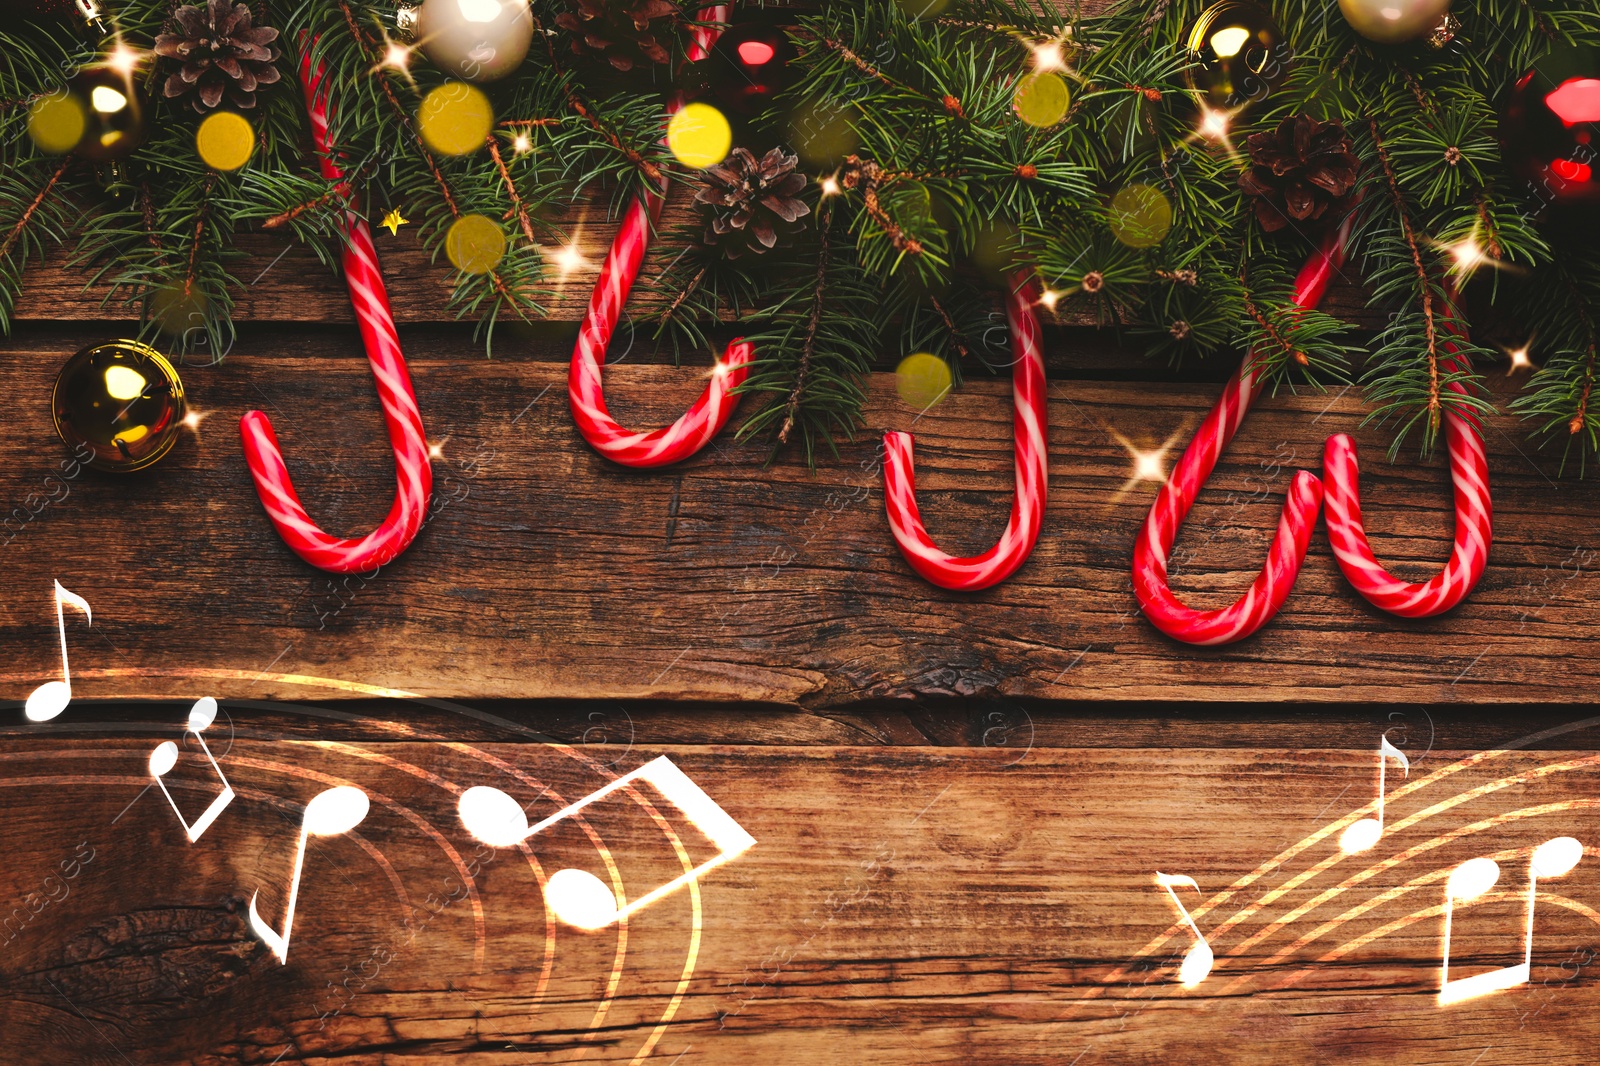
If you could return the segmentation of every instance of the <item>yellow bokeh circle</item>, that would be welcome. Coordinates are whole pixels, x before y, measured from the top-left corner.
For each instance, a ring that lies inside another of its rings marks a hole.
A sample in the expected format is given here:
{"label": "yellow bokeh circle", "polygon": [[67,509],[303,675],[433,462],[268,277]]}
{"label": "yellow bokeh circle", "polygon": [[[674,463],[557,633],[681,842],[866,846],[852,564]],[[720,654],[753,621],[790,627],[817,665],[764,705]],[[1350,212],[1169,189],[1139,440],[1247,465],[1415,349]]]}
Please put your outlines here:
{"label": "yellow bokeh circle", "polygon": [[1124,244],[1136,248],[1154,247],[1164,239],[1172,225],[1173,215],[1171,203],[1159,189],[1146,184],[1133,184],[1119,191],[1111,200],[1108,223],[1113,235]]}
{"label": "yellow bokeh circle", "polygon": [[906,404],[919,410],[926,410],[949,393],[953,380],[950,367],[944,359],[930,353],[917,353],[905,357],[898,365],[896,371],[896,388],[900,397]]}
{"label": "yellow bokeh circle", "polygon": [[76,147],[82,138],[86,127],[86,118],[82,104],[75,96],[64,91],[40,97],[29,108],[27,132],[41,152],[54,155],[64,154]]}
{"label": "yellow bokeh circle", "polygon": [[418,111],[418,125],[422,138],[430,149],[445,155],[464,155],[484,147],[493,125],[493,111],[488,97],[479,89],[464,82],[450,82],[432,89],[424,98]]}
{"label": "yellow bokeh circle", "polygon": [[689,104],[674,114],[669,122],[667,134],[668,147],[676,158],[686,166],[698,169],[709,167],[721,162],[728,155],[732,145],[732,133],[729,121],[713,106],[698,102]]}
{"label": "yellow bokeh circle", "polygon": [[507,241],[503,229],[487,216],[475,214],[463,216],[455,221],[447,231],[445,246],[447,257],[456,268],[467,274],[482,275],[491,271],[502,261],[507,249]]}
{"label": "yellow bokeh circle", "polygon": [[1022,121],[1033,126],[1043,128],[1056,125],[1064,119],[1070,103],[1070,91],[1065,79],[1057,73],[1047,71],[1028,74],[1019,80],[1013,100],[1013,108]]}
{"label": "yellow bokeh circle", "polygon": [[220,111],[212,114],[202,121],[196,133],[196,147],[201,158],[208,166],[221,171],[232,171],[240,169],[249,161],[255,147],[255,134],[247,118],[232,112]]}

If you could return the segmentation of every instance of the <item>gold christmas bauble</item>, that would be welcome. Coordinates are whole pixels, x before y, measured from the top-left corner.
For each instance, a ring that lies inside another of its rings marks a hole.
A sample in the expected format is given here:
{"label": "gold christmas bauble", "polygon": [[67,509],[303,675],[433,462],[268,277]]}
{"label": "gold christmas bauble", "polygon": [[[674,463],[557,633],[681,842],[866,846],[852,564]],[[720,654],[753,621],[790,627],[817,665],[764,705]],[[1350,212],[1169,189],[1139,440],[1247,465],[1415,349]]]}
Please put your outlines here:
{"label": "gold christmas bauble", "polygon": [[149,102],[139,73],[107,65],[86,67],[68,82],[68,93],[80,110],[84,125],[76,150],[79,155],[98,163],[125,158],[144,142],[149,132],[148,116]]}
{"label": "gold christmas bauble", "polygon": [[174,367],[157,350],[134,340],[115,340],[85,348],[69,358],[57,378],[52,399],[54,422],[60,438],[76,452],[92,451],[89,465],[101,470],[132,471],[152,465],[166,455],[175,444],[186,412],[183,386]]}
{"label": "gold christmas bauble", "polygon": [[445,72],[475,82],[489,82],[508,75],[522,63],[529,49],[533,31],[533,17],[528,0],[423,0],[416,14],[415,33],[421,48],[430,61]]}
{"label": "gold christmas bauble", "polygon": [[1189,85],[1216,107],[1235,111],[1268,95],[1285,78],[1292,55],[1281,29],[1266,10],[1250,0],[1221,0],[1204,9],[1190,29],[1187,39]]}
{"label": "gold christmas bauble", "polygon": [[1339,6],[1347,22],[1361,35],[1377,43],[1396,44],[1419,39],[1432,33],[1450,10],[1450,0],[1339,0]]}

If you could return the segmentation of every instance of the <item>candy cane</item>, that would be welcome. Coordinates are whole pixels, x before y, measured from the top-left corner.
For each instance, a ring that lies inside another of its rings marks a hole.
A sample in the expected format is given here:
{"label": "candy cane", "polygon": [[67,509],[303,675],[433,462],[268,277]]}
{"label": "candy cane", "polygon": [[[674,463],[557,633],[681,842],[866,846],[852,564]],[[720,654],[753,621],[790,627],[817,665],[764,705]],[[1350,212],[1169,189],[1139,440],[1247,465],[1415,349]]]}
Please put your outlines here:
{"label": "candy cane", "polygon": [[1014,453],[1015,496],[1007,527],[996,545],[978,556],[955,558],[939,550],[924,529],[915,495],[912,435],[902,432],[885,433],[884,485],[886,509],[892,534],[906,560],[923,578],[940,587],[957,591],[975,591],[992,586],[1010,576],[1027,560],[1037,541],[1048,492],[1047,435],[1048,417],[1039,323],[1034,309],[1041,294],[1032,271],[1017,275],[1007,299],[1007,314],[1013,349]]}
{"label": "candy cane", "polygon": [[[391,561],[409,546],[423,524],[432,482],[424,428],[394,324],[370,230],[362,217],[352,208],[346,212],[346,241],[341,255],[348,291],[377,388],[395,461],[398,488],[390,512],[378,528],[361,539],[340,539],[327,534],[311,521],[294,488],[270,420],[260,410],[245,413],[240,424],[244,452],[257,492],[272,524],[291,549],[310,565],[335,573],[362,572]],[[316,149],[321,153],[322,176],[336,182],[343,177],[330,155],[327,94],[319,91],[326,74],[320,63],[313,69],[310,48],[305,49],[300,70]]]}
{"label": "candy cane", "polygon": [[[1474,419],[1448,410],[1444,417],[1454,494],[1455,532],[1451,555],[1442,570],[1426,583],[1408,583],[1390,575],[1375,558],[1365,533],[1360,502],[1356,443],[1346,434],[1333,435],[1325,442],[1324,469],[1327,483],[1326,520],[1330,542],[1339,566],[1355,589],[1375,606],[1402,617],[1421,618],[1441,614],[1458,604],[1482,577],[1492,539],[1492,514],[1485,447]],[[1456,347],[1447,343],[1443,369],[1449,375],[1460,369]],[[1452,379],[1445,387],[1465,396],[1465,387]]]}
{"label": "candy cane", "polygon": [[[638,274],[653,229],[664,203],[664,189],[650,191],[630,205],[601,269],[573,353],[569,371],[569,401],[577,428],[591,446],[608,459],[632,467],[654,467],[678,462],[703,448],[725,425],[739,402],[733,391],[746,379],[754,348],[740,338],[729,343],[723,359],[714,365],[707,386],[694,404],[671,426],[647,432],[633,432],[622,427],[610,416],[603,393],[602,370],[605,355],[630,290]],[[729,5],[703,8],[699,20],[719,25],[695,27],[688,55],[691,62],[706,58],[730,15]],[[669,115],[681,106],[681,100],[674,100],[668,109]]]}
{"label": "candy cane", "polygon": [[[1313,474],[1296,471],[1266,563],[1245,594],[1225,608],[1202,612],[1187,607],[1173,594],[1168,583],[1168,559],[1176,535],[1198,494],[1263,386],[1259,352],[1249,351],[1156,497],[1133,551],[1133,580],[1136,597],[1144,613],[1162,633],[1190,644],[1213,645],[1236,641],[1252,634],[1280,609],[1299,572],[1321,504],[1324,487]],[[1342,260],[1353,220],[1347,219],[1340,229],[1328,236],[1297,277],[1293,292],[1294,303],[1309,308],[1319,303]]]}

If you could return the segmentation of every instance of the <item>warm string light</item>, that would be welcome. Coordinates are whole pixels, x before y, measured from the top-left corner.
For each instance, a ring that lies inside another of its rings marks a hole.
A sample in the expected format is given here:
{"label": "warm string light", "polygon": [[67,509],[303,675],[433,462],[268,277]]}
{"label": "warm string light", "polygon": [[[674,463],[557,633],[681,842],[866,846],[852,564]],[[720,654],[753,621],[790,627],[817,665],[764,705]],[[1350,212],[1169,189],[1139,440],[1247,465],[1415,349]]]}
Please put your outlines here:
{"label": "warm string light", "polygon": [[1139,448],[1125,436],[1114,428],[1109,428],[1110,436],[1125,449],[1133,463],[1132,472],[1127,480],[1111,500],[1116,503],[1129,491],[1141,482],[1147,481],[1163,483],[1167,480],[1166,457],[1168,453],[1181,437],[1187,427],[1182,425],[1156,449],[1144,450]]}
{"label": "warm string light", "polygon": [[1530,356],[1530,351],[1533,341],[1531,337],[1528,342],[1515,349],[1504,349],[1510,361],[1507,374],[1509,376],[1523,370],[1534,369]]}
{"label": "warm string light", "polygon": [[820,180],[819,185],[822,197],[829,197],[837,195],[842,191],[840,184],[836,176],[830,174]]}
{"label": "warm string light", "polygon": [[126,78],[131,79],[144,58],[145,53],[133,48],[119,40],[107,54],[103,62],[104,66],[121,74]]}
{"label": "warm string light", "polygon": [[369,73],[376,74],[386,70],[394,71],[404,78],[415,89],[416,83],[410,69],[410,62],[414,49],[401,42],[390,38],[385,34],[381,57],[372,67]]}
{"label": "warm string light", "polygon": [[428,449],[428,453],[430,460],[436,461],[443,458],[443,447],[451,437],[447,436],[436,442],[430,442]]}
{"label": "warm string light", "polygon": [[1061,293],[1052,289],[1044,289],[1038,302],[1048,310],[1054,311],[1061,297]]}
{"label": "warm string light", "polygon": [[518,154],[523,154],[531,150],[531,140],[527,133],[517,133],[512,142],[514,151]]}
{"label": "warm string light", "polygon": [[573,242],[553,251],[547,251],[547,255],[563,277],[583,268],[586,264],[586,258],[581,254],[576,238]]}

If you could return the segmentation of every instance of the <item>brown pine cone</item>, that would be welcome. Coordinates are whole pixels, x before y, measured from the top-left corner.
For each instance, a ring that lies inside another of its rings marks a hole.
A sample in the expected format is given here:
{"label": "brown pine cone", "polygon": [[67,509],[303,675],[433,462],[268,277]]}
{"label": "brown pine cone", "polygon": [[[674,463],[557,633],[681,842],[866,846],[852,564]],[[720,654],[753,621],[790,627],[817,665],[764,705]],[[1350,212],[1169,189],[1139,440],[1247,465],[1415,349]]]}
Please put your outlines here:
{"label": "brown pine cone", "polygon": [[777,146],[758,162],[749,150],[739,146],[721,163],[704,170],[704,185],[696,194],[695,201],[708,215],[704,241],[707,245],[723,247],[728,258],[736,258],[747,249],[758,254],[777,246],[782,230],[808,214],[810,209],[797,195],[806,187],[807,175],[797,170],[798,157]]}
{"label": "brown pine cone", "polygon": [[667,65],[671,56],[659,37],[670,30],[671,24],[660,21],[677,18],[680,8],[666,0],[571,0],[575,10],[557,14],[557,25],[572,34],[571,49],[578,55],[592,54],[609,62],[616,70],[627,72],[643,61]]}
{"label": "brown pine cone", "polygon": [[1319,220],[1333,208],[1344,207],[1355,184],[1360,164],[1348,134],[1337,121],[1317,121],[1305,114],[1283,120],[1274,131],[1250,135],[1245,143],[1254,165],[1239,175],[1238,186],[1255,200],[1256,216],[1264,231],[1275,232],[1295,223]]}
{"label": "brown pine cone", "polygon": [[179,6],[172,16],[177,32],[165,32],[157,36],[154,49],[158,55],[181,62],[182,66],[166,80],[164,92],[169,99],[192,95],[192,107],[201,114],[217,107],[225,96],[238,108],[254,107],[256,87],[277,82],[281,76],[273,63],[278,53],[269,45],[279,37],[276,27],[253,27],[250,9],[243,3],[234,4],[227,0],[209,0],[202,6]]}

